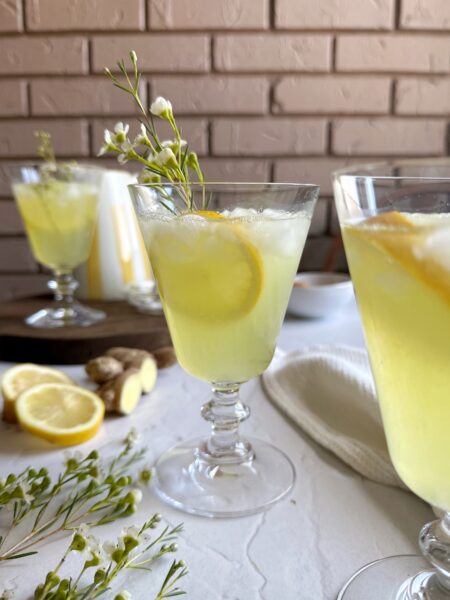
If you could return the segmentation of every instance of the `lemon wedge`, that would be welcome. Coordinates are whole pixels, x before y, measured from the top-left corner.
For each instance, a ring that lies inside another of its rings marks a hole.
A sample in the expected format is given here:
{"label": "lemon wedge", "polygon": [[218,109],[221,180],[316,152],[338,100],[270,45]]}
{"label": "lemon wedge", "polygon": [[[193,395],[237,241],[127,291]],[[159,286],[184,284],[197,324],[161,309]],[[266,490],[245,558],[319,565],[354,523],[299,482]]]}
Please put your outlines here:
{"label": "lemon wedge", "polygon": [[62,383],[71,384],[73,383],[67,375],[61,371],[51,368],[37,365],[30,363],[23,363],[6,370],[2,378],[1,389],[4,400],[3,415],[4,420],[10,422],[16,422],[15,403],[20,394],[26,390],[40,383]]}
{"label": "lemon wedge", "polygon": [[97,432],[103,420],[105,409],[104,404],[100,398],[94,393],[74,385],[58,383],[41,383],[23,392],[19,397],[16,403],[16,414],[21,427],[39,437],[59,445],[67,446],[82,443],[92,438]]}
{"label": "lemon wedge", "polygon": [[[239,319],[249,313],[255,306],[262,292],[264,279],[264,264],[259,250],[249,239],[244,227],[239,223],[212,211],[197,211],[193,217],[183,218],[170,229],[157,231],[154,240],[152,264],[157,277],[160,294],[168,309],[202,321],[226,321]],[[204,224],[189,220],[200,216],[205,218]]]}
{"label": "lemon wedge", "polygon": [[429,248],[429,241],[431,237],[442,225],[439,216],[428,218],[426,222],[420,219],[416,219],[414,215],[407,215],[396,211],[392,211],[367,219],[364,223],[370,226],[377,225],[377,228],[364,228],[360,233],[365,236],[369,235],[373,242],[393,259],[400,264],[414,277],[421,280],[443,297],[445,301],[450,302],[450,269],[437,260],[439,256],[433,256]]}

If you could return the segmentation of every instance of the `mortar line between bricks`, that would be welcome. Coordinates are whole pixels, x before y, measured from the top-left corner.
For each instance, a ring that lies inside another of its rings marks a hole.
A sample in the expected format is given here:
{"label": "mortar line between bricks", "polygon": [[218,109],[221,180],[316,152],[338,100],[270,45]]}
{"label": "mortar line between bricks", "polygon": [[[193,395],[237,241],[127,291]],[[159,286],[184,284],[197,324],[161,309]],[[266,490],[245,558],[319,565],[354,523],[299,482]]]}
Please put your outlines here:
{"label": "mortar line between bricks", "polygon": [[395,30],[400,30],[401,24],[401,18],[402,4],[403,0],[395,0],[394,25]]}
{"label": "mortar line between bricks", "polygon": [[[383,28],[318,28],[283,28],[278,27],[274,29],[252,28],[232,29],[226,28],[208,29],[208,34],[215,35],[242,36],[254,34],[268,36],[305,35],[344,35],[353,36],[364,35],[398,37],[429,35],[440,37],[448,37],[450,28],[440,29],[430,27],[424,28],[405,28],[399,29],[387,27]],[[114,28],[108,29],[94,29],[81,28],[77,29],[64,29],[54,30],[50,29],[1,32],[2,37],[62,37],[70,36],[79,37],[90,35],[101,37],[113,37],[118,38],[132,35],[138,37],[147,37],[152,35],[173,36],[181,35],[192,36],[206,35],[204,29],[149,29],[143,30],[136,28],[126,28],[118,30]]]}

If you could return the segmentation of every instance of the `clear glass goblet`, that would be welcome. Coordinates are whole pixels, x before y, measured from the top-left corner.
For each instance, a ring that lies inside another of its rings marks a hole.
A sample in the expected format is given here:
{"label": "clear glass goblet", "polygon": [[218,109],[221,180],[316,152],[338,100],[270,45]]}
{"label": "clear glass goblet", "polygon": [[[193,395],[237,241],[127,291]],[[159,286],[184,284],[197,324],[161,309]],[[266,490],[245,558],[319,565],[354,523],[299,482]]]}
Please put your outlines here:
{"label": "clear glass goblet", "polygon": [[423,557],[408,555],[382,559],[360,569],[344,587],[339,596],[340,600],[450,600],[450,434],[450,174],[450,162],[421,161],[417,163],[405,161],[388,164],[370,165],[336,173],[334,181],[335,199],[347,257],[357,298],[391,458],[400,477],[415,494],[444,512],[443,518],[424,526],[418,538]]}
{"label": "clear glass goblet", "polygon": [[92,245],[97,217],[100,180],[102,171],[96,168],[67,163],[51,168],[47,165],[18,165],[5,168],[11,183],[13,194],[24,224],[25,230],[35,258],[40,264],[52,270],[54,276],[47,285],[54,294],[54,301],[52,305],[37,312],[26,318],[25,322],[30,326],[38,328],[52,328],[68,326],[88,326],[105,318],[105,313],[82,305],[73,297],[78,284],[73,275],[73,270],[88,259]]}
{"label": "clear glass goblet", "polygon": [[293,486],[295,475],[293,465],[285,454],[268,443],[240,437],[239,424],[249,416],[249,408],[239,398],[240,385],[263,372],[271,361],[310,223],[318,188],[312,185],[268,184],[208,184],[201,185],[133,185],[129,187],[157,283],[168,325],[179,362],[188,373],[212,384],[213,396],[202,408],[202,417],[211,423],[211,436],[207,439],[190,440],[165,452],[156,463],[155,489],[163,500],[183,511],[210,517],[230,517],[251,514],[265,509],[283,497]]}

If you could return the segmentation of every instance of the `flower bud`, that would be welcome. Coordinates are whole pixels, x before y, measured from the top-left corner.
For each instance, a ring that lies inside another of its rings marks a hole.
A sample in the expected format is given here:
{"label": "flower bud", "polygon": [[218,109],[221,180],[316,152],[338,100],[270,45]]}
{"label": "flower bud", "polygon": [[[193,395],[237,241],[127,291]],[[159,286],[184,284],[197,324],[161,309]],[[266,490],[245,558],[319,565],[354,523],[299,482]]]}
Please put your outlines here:
{"label": "flower bud", "polygon": [[122,590],[121,592],[114,597],[114,600],[131,600],[132,598],[131,594],[127,591],[126,590]]}
{"label": "flower bud", "polygon": [[151,104],[150,111],[152,114],[161,118],[165,119],[169,118],[172,114],[172,107],[171,102],[160,96],[156,98],[156,100]]}
{"label": "flower bud", "polygon": [[76,532],[73,537],[71,544],[69,548],[70,551],[82,552],[86,547],[87,543],[86,539],[83,535],[78,532]]}
{"label": "flower bud", "polygon": [[97,583],[101,583],[105,579],[106,575],[106,571],[103,569],[99,569],[95,572],[94,577],[94,583],[99,584]]}

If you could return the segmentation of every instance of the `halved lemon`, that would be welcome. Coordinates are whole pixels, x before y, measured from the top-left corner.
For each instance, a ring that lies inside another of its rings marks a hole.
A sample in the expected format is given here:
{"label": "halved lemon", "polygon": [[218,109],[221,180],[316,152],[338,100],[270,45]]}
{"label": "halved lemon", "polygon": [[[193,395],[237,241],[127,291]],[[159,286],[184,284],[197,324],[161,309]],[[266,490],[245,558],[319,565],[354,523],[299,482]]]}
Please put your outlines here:
{"label": "halved lemon", "polygon": [[64,372],[51,368],[29,363],[24,363],[15,366],[7,370],[3,375],[1,385],[1,389],[4,400],[3,417],[5,421],[12,422],[16,422],[15,403],[20,394],[26,390],[40,383],[62,383],[73,384],[71,380]]}
{"label": "halved lemon", "polygon": [[72,445],[84,442],[92,438],[97,432],[103,420],[105,410],[104,403],[96,394],[78,386],[58,383],[42,383],[27,390],[20,395],[16,403],[16,412],[19,423],[23,428],[37,436],[59,445]]}
{"label": "halved lemon", "polygon": [[160,293],[168,309],[202,321],[227,321],[241,318],[250,312],[256,304],[261,294],[264,281],[264,264],[259,250],[250,240],[245,228],[242,224],[212,211],[198,211],[195,216],[203,216],[208,222],[203,225],[197,222],[182,218],[171,228],[162,228],[155,233],[152,257]]}

